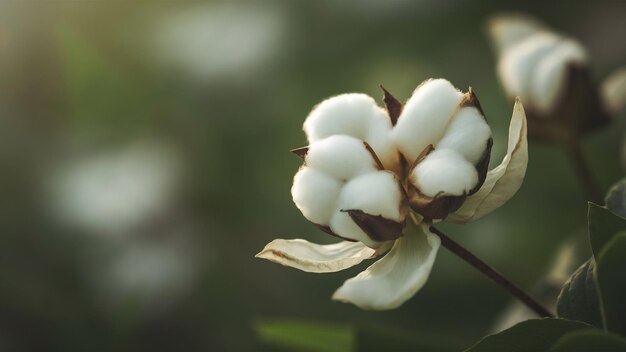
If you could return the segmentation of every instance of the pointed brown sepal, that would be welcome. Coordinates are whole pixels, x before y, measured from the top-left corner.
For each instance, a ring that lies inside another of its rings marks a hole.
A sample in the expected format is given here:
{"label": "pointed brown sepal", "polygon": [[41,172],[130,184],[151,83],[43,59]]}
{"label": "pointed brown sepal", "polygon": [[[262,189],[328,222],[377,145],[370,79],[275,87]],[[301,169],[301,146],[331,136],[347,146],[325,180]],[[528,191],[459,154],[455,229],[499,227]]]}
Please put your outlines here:
{"label": "pointed brown sepal", "polygon": [[379,170],[385,170],[385,169],[381,161],[373,149],[366,141],[363,142],[365,147],[372,157],[376,163]]}
{"label": "pointed brown sepal", "polygon": [[484,112],[477,97],[476,96],[472,87],[469,87],[467,92],[464,95],[460,103],[460,107],[474,107],[479,111],[481,115],[485,116]]}
{"label": "pointed brown sepal", "polygon": [[486,148],[477,164],[475,165],[478,175],[478,181],[476,185],[473,189],[469,191],[468,196],[472,195],[478,191],[482,186],[486,178],[488,170],[493,143],[493,139],[489,137]]}
{"label": "pointed brown sepal", "polygon": [[329,226],[319,224],[311,222],[313,224],[318,228],[324,232],[328,234],[346,241],[353,242],[358,242],[357,240],[351,239],[338,235],[331,230]]}
{"label": "pointed brown sepal", "polygon": [[304,146],[306,147],[302,147],[290,150],[290,152],[301,158],[303,160],[305,160],[305,158],[308,152],[309,148],[308,146]]}
{"label": "pointed brown sepal", "polygon": [[393,126],[395,126],[403,108],[402,103],[397,99],[388,91],[380,84],[380,88],[383,90],[384,94],[383,100],[385,104],[386,109],[391,121]]}
{"label": "pointed brown sepal", "polygon": [[402,230],[404,227],[404,222],[398,222],[385,218],[380,215],[374,215],[368,214],[360,210],[340,210],[343,212],[347,212],[355,223],[373,240],[379,242],[394,240],[399,238],[402,234]]}
{"label": "pointed brown sepal", "polygon": [[431,221],[435,219],[444,219],[451,213],[459,209],[467,197],[466,195],[457,196],[447,195],[442,193],[438,194],[434,197],[429,197],[422,194],[414,186],[410,185],[412,193],[409,200],[410,207],[416,212],[423,216],[425,221]]}

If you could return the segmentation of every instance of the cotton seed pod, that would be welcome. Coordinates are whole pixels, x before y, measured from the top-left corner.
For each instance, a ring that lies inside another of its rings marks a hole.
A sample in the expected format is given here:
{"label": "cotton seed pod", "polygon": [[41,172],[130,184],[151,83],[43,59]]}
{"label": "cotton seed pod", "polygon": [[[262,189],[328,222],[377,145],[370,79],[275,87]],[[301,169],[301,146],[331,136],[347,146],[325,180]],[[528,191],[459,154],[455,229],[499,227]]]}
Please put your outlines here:
{"label": "cotton seed pod", "polygon": [[461,208],[466,200],[476,194],[487,178],[492,141],[491,130],[486,121],[479,101],[471,88],[464,94],[446,80],[433,78],[420,84],[404,105],[383,88],[385,108],[379,107],[373,99],[363,94],[344,94],[325,100],[314,108],[305,121],[304,128],[310,144],[292,151],[304,160],[304,165],[295,176],[292,191],[293,200],[306,218],[327,233],[349,241],[359,241],[373,248],[380,248],[381,243],[397,239],[401,234],[409,208],[419,214],[425,222],[441,221]]}
{"label": "cotton seed pod", "polygon": [[508,96],[512,99],[518,96],[524,100],[529,121],[529,135],[540,140],[566,142],[579,135],[601,126],[608,122],[607,109],[601,98],[599,89],[591,78],[588,55],[585,49],[575,40],[553,31],[533,18],[522,15],[509,14],[493,16],[488,23],[488,31],[498,57],[498,75]]}

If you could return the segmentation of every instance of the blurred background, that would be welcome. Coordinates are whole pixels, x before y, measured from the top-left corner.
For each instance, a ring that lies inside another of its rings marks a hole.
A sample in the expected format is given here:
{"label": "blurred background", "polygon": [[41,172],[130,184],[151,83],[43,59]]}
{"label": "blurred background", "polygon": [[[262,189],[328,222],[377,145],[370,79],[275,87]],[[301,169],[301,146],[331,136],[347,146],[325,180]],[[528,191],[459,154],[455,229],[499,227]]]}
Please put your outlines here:
{"label": "blurred background", "polygon": [[[508,294],[443,248],[427,286],[398,310],[372,313],[329,300],[336,287],[365,268],[367,264],[336,274],[312,275],[253,258],[272,238],[303,238],[323,244],[335,241],[309,224],[292,203],[289,186],[301,160],[287,152],[306,143],[301,124],[312,107],[326,97],[345,92],[363,92],[380,99],[379,83],[404,101],[422,80],[443,76],[462,89],[473,86],[495,134],[492,167],[504,156],[511,107],[495,74],[495,59],[483,26],[490,15],[507,10],[523,11],[580,40],[590,53],[593,75],[598,81],[626,61],[626,3],[618,1],[501,2],[456,0],[200,2],[140,1],[27,1],[0,2],[0,346],[2,351],[131,351],[282,350],[258,334],[263,322],[290,319],[348,328],[366,326],[429,341],[445,337],[445,343],[461,350],[507,319]],[[509,203],[490,216],[468,226],[443,226],[451,236],[530,291],[552,268],[555,254],[566,239],[585,239],[587,202],[565,154],[555,147],[531,142],[528,174],[522,189]],[[603,191],[623,175],[622,137],[624,113],[610,126],[585,139],[584,152]]]}

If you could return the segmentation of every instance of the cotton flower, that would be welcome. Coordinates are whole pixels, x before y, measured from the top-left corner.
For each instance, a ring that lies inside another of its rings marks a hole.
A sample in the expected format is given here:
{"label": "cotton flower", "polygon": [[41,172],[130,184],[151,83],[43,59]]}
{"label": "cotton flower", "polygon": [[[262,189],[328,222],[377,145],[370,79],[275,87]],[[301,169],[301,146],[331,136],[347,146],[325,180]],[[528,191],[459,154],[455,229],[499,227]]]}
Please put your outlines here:
{"label": "cotton flower", "polygon": [[539,139],[563,141],[603,125],[608,121],[609,114],[614,113],[626,100],[626,91],[622,87],[623,78],[613,79],[614,84],[606,84],[601,90],[591,77],[589,55],[583,46],[574,39],[553,31],[532,17],[516,14],[505,14],[492,17],[488,24],[488,31],[498,58],[497,72],[505,91],[510,98],[519,96],[524,100],[529,120],[529,134]]}
{"label": "cotton flower", "polygon": [[[296,174],[292,188],[293,201],[304,216],[322,230],[345,241],[328,245],[314,244],[301,239],[290,240],[276,239],[269,244],[256,256],[305,271],[319,273],[340,271],[387,252],[385,256],[357,276],[346,281],[332,296],[336,300],[352,303],[362,308],[379,310],[396,308],[415,294],[427,280],[440,244],[440,238],[429,231],[430,224],[444,219],[459,223],[469,222],[480,218],[506,202],[521,186],[527,163],[526,122],[523,108],[518,100],[515,105],[511,122],[507,155],[499,166],[487,171],[492,143],[491,132],[477,98],[472,91],[463,94],[444,79],[427,80],[418,87],[404,106],[385,90],[385,108],[379,107],[371,97],[363,94],[344,94],[327,99],[315,107],[303,125],[310,145],[293,151],[304,159],[304,164]],[[415,217],[420,226],[412,231],[406,231],[407,217]]]}

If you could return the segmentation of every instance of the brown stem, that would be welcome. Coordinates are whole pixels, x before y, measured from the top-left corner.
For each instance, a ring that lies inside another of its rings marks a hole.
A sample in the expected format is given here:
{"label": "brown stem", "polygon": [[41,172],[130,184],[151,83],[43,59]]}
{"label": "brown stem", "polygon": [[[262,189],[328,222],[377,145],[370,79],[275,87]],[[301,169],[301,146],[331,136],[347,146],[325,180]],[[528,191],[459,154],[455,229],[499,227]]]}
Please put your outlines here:
{"label": "brown stem", "polygon": [[594,202],[598,204],[603,204],[603,197],[597,186],[586,162],[578,139],[573,139],[565,145],[568,154],[584,190],[587,200]]}
{"label": "brown stem", "polygon": [[441,242],[443,246],[491,279],[496,282],[541,317],[554,317],[554,315],[520,288],[513,283],[496,270],[477,257],[459,244],[454,241],[442,232],[434,227],[430,227],[430,231],[436,234],[441,238]]}

